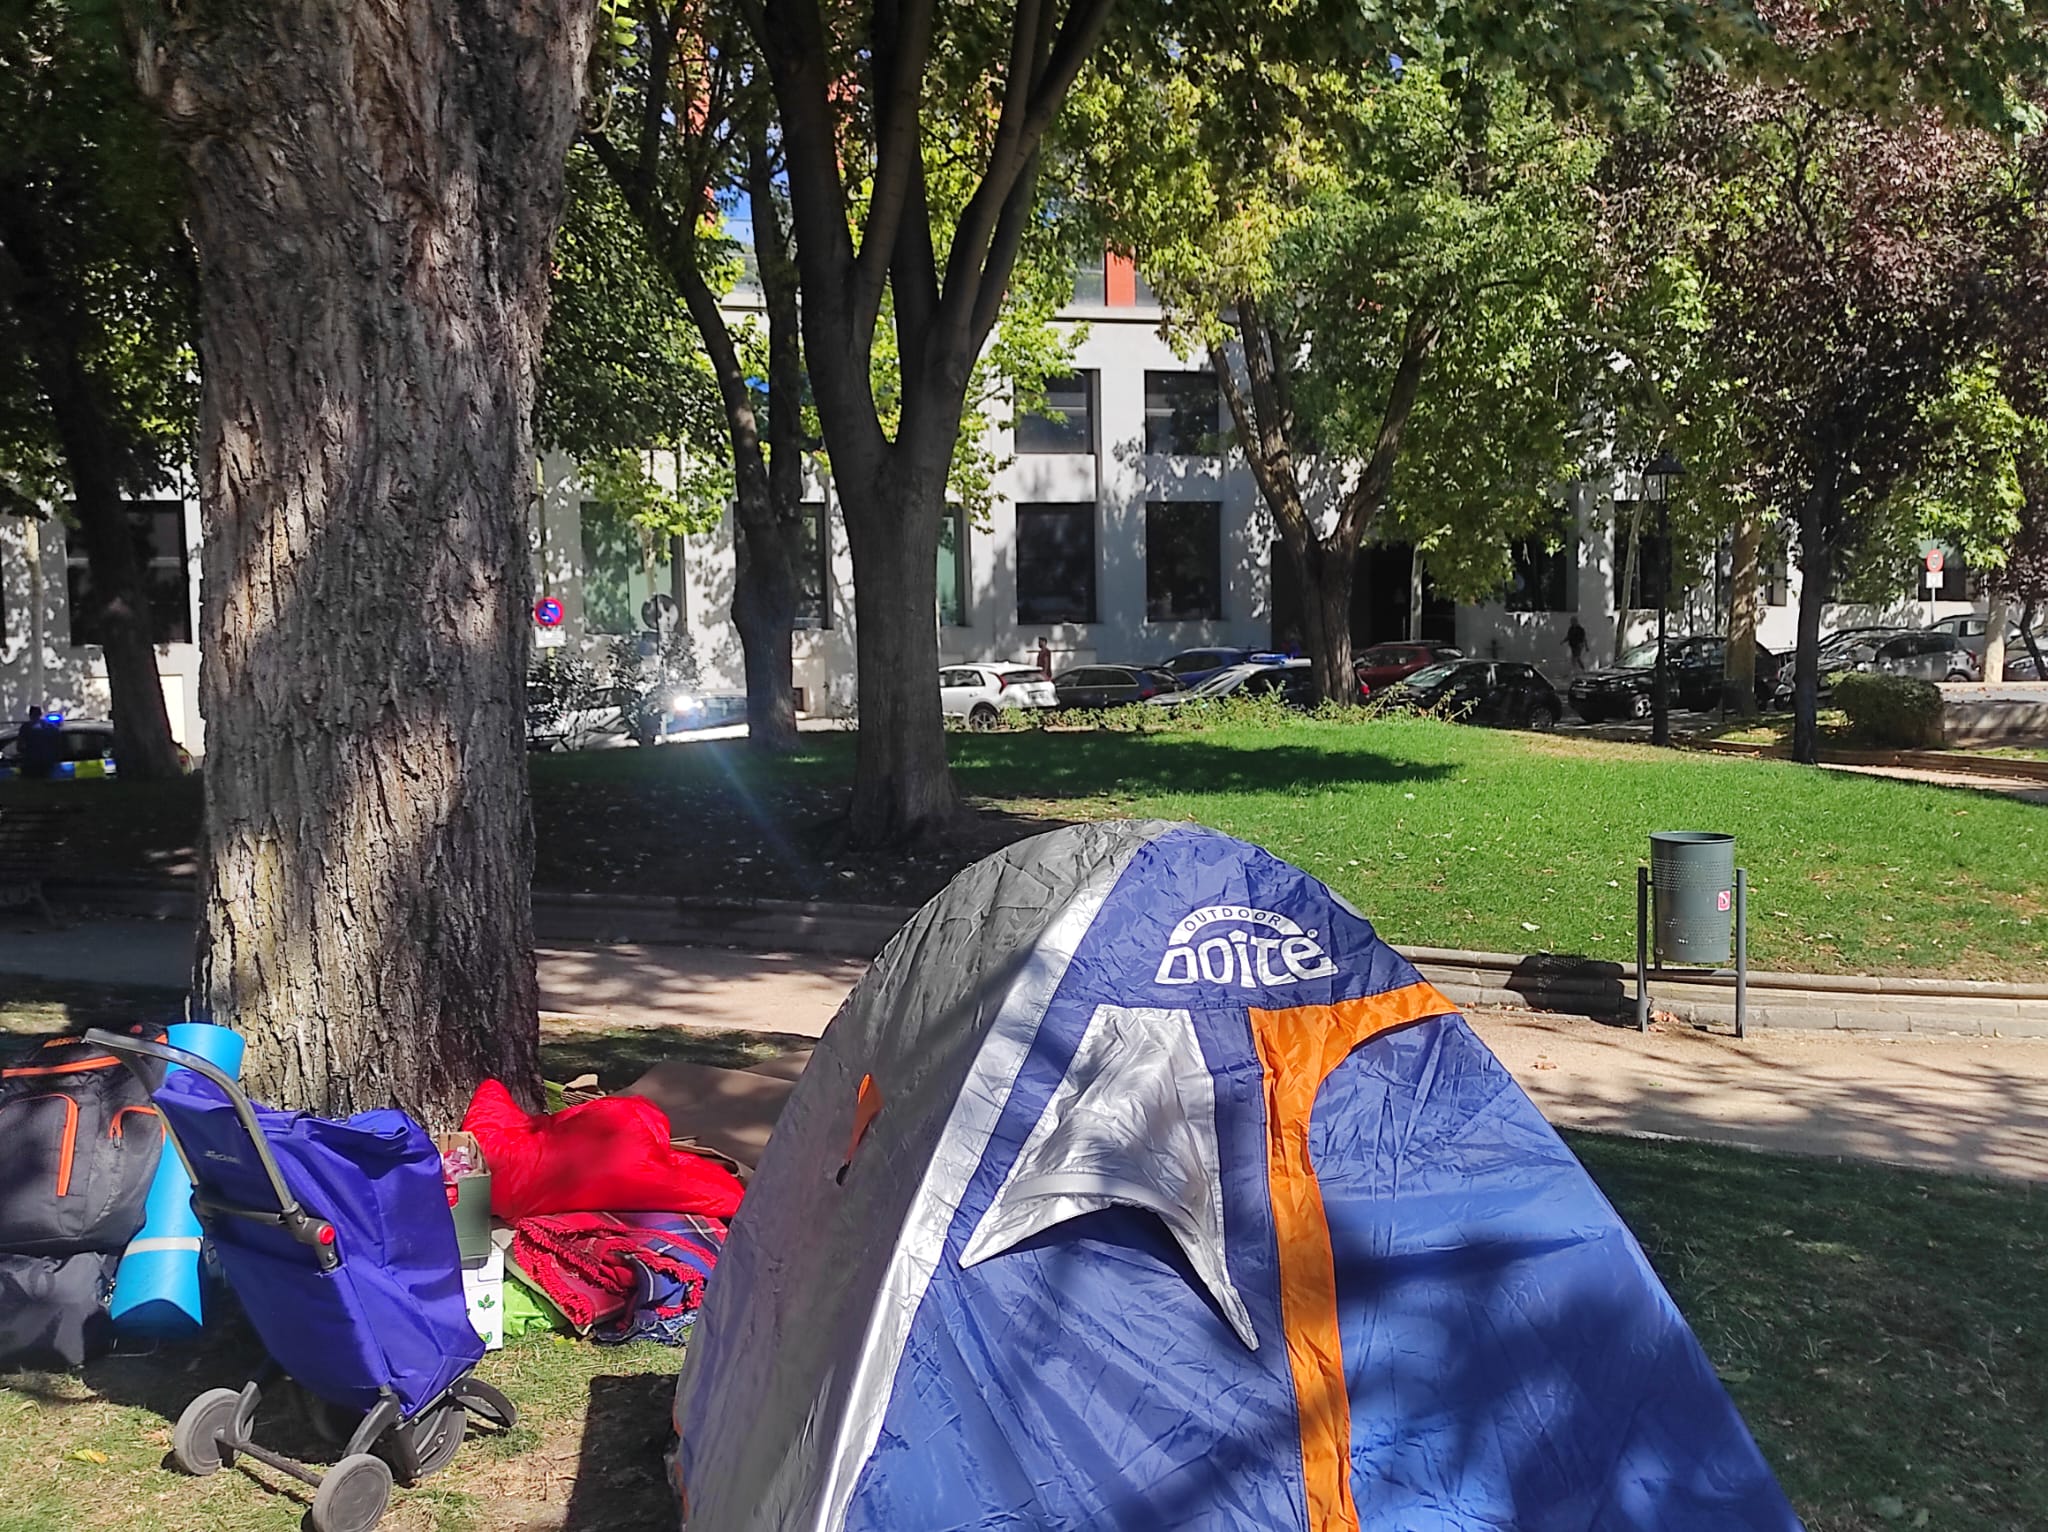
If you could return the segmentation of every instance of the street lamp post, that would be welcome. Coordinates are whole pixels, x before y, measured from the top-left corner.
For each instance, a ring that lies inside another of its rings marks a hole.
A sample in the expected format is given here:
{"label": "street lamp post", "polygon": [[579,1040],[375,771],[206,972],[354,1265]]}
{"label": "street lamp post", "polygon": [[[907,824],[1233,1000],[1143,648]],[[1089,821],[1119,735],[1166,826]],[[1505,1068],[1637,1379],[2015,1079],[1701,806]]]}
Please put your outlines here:
{"label": "street lamp post", "polygon": [[1685,471],[1667,446],[1659,450],[1642,471],[1643,495],[1657,506],[1660,570],[1656,658],[1652,694],[1652,744],[1669,745],[1669,697],[1667,655],[1667,624],[1672,568],[1668,513],[1669,496],[1673,485]]}

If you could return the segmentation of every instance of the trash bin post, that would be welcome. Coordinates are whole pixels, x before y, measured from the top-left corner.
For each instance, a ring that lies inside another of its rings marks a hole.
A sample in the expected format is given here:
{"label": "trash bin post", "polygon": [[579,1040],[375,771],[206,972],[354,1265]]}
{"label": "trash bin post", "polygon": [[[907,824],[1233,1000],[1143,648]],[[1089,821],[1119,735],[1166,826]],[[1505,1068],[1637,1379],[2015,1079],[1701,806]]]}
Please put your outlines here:
{"label": "trash bin post", "polygon": [[1736,980],[1736,1001],[1735,1026],[1737,1039],[1746,1037],[1747,985],[1747,883],[1746,868],[1738,867],[1735,872],[1734,897]]}
{"label": "trash bin post", "polygon": [[1650,877],[1648,866],[1638,866],[1637,983],[1636,998],[1638,1031],[1647,1033],[1649,1026],[1648,968]]}

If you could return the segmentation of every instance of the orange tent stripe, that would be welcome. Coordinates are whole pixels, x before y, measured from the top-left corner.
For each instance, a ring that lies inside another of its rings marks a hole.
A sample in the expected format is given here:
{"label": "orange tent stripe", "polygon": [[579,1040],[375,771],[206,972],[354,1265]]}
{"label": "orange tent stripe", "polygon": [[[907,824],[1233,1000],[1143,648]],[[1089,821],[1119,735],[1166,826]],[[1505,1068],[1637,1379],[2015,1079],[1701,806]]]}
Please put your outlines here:
{"label": "orange tent stripe", "polygon": [[1278,1244],[1279,1277],[1286,1348],[1296,1392],[1308,1515],[1307,1532],[1359,1532],[1360,1520],[1350,1482],[1351,1423],[1338,1317],[1334,1256],[1325,1208],[1309,1154],[1309,1127],[1316,1095],[1333,1070],[1362,1042],[1391,1028],[1456,1010],[1432,985],[1422,982],[1381,994],[1322,1006],[1248,1012],[1265,1079],[1270,1193]]}

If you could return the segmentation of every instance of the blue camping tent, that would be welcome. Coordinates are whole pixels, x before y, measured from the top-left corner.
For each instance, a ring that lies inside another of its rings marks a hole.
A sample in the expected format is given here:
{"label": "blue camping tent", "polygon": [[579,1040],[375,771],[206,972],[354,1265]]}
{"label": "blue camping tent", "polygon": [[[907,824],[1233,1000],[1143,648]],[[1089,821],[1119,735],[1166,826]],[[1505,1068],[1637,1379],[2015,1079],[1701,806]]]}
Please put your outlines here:
{"label": "blue camping tent", "polygon": [[1543,1118],[1453,1008],[1328,888],[1261,850],[1196,826],[1121,823],[1076,827],[1020,844],[964,873],[899,934],[845,1003],[788,1104],[733,1229],[678,1385],[673,1475],[691,1532],[925,1532],[929,1529],[1299,1529],[1303,1532],[1787,1532],[1800,1526],[1706,1358],[1621,1220]]}

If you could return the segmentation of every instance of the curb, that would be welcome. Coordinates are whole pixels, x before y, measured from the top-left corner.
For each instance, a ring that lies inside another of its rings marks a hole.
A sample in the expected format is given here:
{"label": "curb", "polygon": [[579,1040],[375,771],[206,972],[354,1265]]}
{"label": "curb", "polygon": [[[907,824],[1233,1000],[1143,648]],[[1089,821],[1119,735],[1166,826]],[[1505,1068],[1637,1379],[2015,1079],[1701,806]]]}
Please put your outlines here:
{"label": "curb", "polygon": [[[542,944],[681,945],[806,952],[871,961],[916,910],[893,906],[749,898],[609,895],[536,890],[533,901],[536,940]],[[1748,1017],[1754,1026],[2048,1039],[2048,984],[1902,976],[1806,974],[1751,970]],[[1499,1006],[1610,1019],[1634,1019],[1633,964],[1548,953],[1519,955],[1410,945],[1395,949],[1459,1006]],[[128,883],[54,883],[49,891],[62,903],[157,919],[192,918],[194,894],[190,886],[139,881]],[[1654,1008],[1693,1024],[1733,1027],[1734,981],[1731,975],[1697,975],[1652,982]]]}
{"label": "curb", "polygon": [[[1912,750],[1828,750],[1821,753],[1820,765],[1875,766],[1937,771],[2002,780],[2022,779],[2048,781],[2048,761],[1990,757],[1963,752]],[[1781,744],[1761,744],[1736,741],[1694,739],[1681,742],[1681,748],[1707,753],[1762,759],[1789,759],[1790,748]]]}

